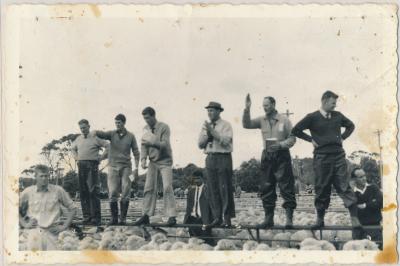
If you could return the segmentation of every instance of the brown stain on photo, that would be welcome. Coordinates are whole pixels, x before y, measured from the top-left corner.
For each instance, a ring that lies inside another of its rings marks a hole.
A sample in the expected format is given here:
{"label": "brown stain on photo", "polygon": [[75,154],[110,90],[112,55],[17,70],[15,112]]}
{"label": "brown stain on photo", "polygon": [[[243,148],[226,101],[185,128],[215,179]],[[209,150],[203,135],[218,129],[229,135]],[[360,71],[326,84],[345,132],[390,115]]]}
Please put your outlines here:
{"label": "brown stain on photo", "polygon": [[92,11],[92,12],[96,18],[100,17],[101,16],[101,12],[98,6],[94,4],[91,4],[89,5]]}
{"label": "brown stain on photo", "polygon": [[138,20],[142,23],[144,23],[144,19],[141,17],[139,17]]}
{"label": "brown stain on photo", "polygon": [[395,203],[390,203],[389,205],[385,206],[382,208],[382,212],[388,212],[386,211],[396,210],[397,206]]}
{"label": "brown stain on photo", "polygon": [[82,254],[88,258],[89,258],[90,262],[88,263],[105,264],[110,264],[118,262],[118,258],[114,255],[112,251],[102,250],[86,250],[82,251]]}
{"label": "brown stain on photo", "polygon": [[385,244],[383,250],[376,255],[374,259],[376,264],[397,264],[398,260],[398,256],[396,247],[396,243],[395,239],[392,239],[386,246]]}
{"label": "brown stain on photo", "polygon": [[240,119],[238,117],[234,117],[234,119],[235,123],[239,123]]}
{"label": "brown stain on photo", "polygon": [[111,41],[109,42],[104,43],[104,47],[108,48],[111,47],[112,43]]}

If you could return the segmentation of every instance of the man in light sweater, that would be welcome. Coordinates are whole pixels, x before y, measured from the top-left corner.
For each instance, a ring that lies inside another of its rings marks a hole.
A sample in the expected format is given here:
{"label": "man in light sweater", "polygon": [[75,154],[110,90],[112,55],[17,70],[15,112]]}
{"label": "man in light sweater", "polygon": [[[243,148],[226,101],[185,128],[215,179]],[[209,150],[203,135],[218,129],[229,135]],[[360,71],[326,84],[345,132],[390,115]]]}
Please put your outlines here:
{"label": "man in light sweater", "polygon": [[[352,226],[356,229],[361,227],[358,217],[357,199],[349,184],[349,180],[345,155],[345,152],[342,145],[343,141],[351,135],[355,127],[352,121],[351,121],[341,113],[334,110],[336,106],[338,95],[330,91],[326,91],[322,96],[321,102],[322,104],[320,110],[310,113],[293,127],[292,134],[300,138],[313,144],[314,148],[314,170],[316,175],[315,184],[315,206],[317,213],[317,219],[316,223],[313,227],[314,230],[324,226],[324,218],[326,210],[329,206],[332,186],[333,185],[338,194],[342,199],[346,208],[348,208],[351,218]],[[302,131],[309,129],[311,136]],[[341,127],[345,127],[345,132],[341,132]]]}
{"label": "man in light sweater", "polygon": [[[101,210],[99,194],[100,193],[99,172],[99,162],[107,158],[109,143],[96,137],[90,130],[89,120],[83,119],[78,122],[82,134],[78,136],[72,144],[72,152],[73,156],[77,162],[78,167],[79,187],[80,196],[83,218],[83,224],[87,224],[100,225],[101,221]],[[105,150],[101,156],[98,151],[104,150],[104,148]]]}

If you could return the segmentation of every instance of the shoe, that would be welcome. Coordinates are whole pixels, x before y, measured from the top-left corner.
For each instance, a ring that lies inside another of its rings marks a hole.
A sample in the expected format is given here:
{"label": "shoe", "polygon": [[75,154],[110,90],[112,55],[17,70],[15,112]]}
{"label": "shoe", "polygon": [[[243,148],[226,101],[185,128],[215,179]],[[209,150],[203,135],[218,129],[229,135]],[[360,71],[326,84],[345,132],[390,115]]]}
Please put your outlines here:
{"label": "shoe", "polygon": [[169,218],[166,224],[168,226],[172,226],[176,224],[177,222],[175,217],[169,217]]}
{"label": "shoe", "polygon": [[101,224],[101,218],[93,218],[90,220],[90,224],[96,226],[100,226]]}
{"label": "shoe", "polygon": [[285,209],[286,213],[286,220],[285,229],[293,229],[293,217],[294,209],[290,208],[286,208],[288,209]]}
{"label": "shoe", "polygon": [[221,219],[214,219],[209,225],[209,227],[212,227],[221,225],[222,222]]}
{"label": "shoe", "polygon": [[317,219],[315,224],[311,226],[311,230],[318,230],[322,228],[323,226],[324,228],[324,223],[325,209],[317,209]]}
{"label": "shoe", "polygon": [[229,217],[224,217],[224,222],[220,225],[223,227],[231,227],[232,223],[231,225],[231,218]]}
{"label": "shoe", "polygon": [[145,225],[151,224],[150,223],[149,216],[145,214],[146,215],[141,216],[134,224],[134,226]]}
{"label": "shoe", "polygon": [[84,225],[90,225],[91,223],[91,218],[89,217],[85,217],[87,218],[83,218],[82,223]]}
{"label": "shoe", "polygon": [[111,215],[111,219],[109,223],[107,225],[109,226],[118,225],[118,203],[116,202],[110,202]]}
{"label": "shoe", "polygon": [[274,225],[274,208],[264,208],[265,212],[265,217],[263,222],[255,226],[259,229],[269,229],[273,227]]}
{"label": "shoe", "polygon": [[121,211],[120,216],[120,220],[119,225],[126,225],[126,219],[127,213],[129,206],[129,201],[120,201],[120,207]]}

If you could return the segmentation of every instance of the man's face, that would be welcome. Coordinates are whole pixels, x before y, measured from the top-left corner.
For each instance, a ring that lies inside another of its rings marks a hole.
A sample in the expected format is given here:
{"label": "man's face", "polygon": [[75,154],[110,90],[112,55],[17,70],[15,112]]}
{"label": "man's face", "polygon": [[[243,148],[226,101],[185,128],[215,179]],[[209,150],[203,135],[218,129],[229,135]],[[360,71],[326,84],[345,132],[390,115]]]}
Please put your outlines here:
{"label": "man's face", "polygon": [[119,130],[125,129],[124,128],[125,123],[123,121],[119,120],[115,120],[116,129]]}
{"label": "man's face", "polygon": [[263,100],[263,107],[266,114],[268,114],[272,113],[275,109],[275,104],[272,104],[270,100],[267,98]]}
{"label": "man's face", "polygon": [[336,108],[337,99],[336,99],[332,97],[330,98],[329,98],[323,101],[322,109],[323,108],[326,112],[330,112],[335,110],[334,109]]}
{"label": "man's face", "polygon": [[212,121],[216,121],[218,120],[220,116],[220,112],[222,112],[218,109],[212,108],[208,108],[207,110],[209,119]]}
{"label": "man's face", "polygon": [[36,185],[39,187],[46,187],[48,185],[49,181],[49,173],[45,171],[36,171],[35,173]]}
{"label": "man's face", "polygon": [[201,178],[202,177],[197,176],[193,176],[193,184],[197,186],[201,186],[203,182]]}
{"label": "man's face", "polygon": [[82,133],[82,134],[86,135],[88,134],[90,130],[90,126],[87,124],[83,123],[79,125],[80,129]]}
{"label": "man's face", "polygon": [[155,124],[155,120],[156,122],[155,116],[151,116],[150,114],[144,114],[143,117],[147,125],[150,125],[148,126],[153,127]]}
{"label": "man's face", "polygon": [[356,178],[354,178],[355,183],[356,185],[361,187],[365,186],[367,182],[366,175],[364,171],[365,170],[359,169],[361,170],[357,170],[355,173]]}

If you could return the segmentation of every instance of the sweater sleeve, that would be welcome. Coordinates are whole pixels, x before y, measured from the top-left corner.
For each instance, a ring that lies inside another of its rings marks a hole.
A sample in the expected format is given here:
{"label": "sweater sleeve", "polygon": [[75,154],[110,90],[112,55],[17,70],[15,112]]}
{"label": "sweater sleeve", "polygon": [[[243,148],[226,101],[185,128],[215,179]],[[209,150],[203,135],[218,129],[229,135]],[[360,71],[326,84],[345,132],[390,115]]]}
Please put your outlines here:
{"label": "sweater sleeve", "polygon": [[370,208],[375,209],[379,209],[383,208],[383,197],[382,193],[377,186],[373,185],[371,188],[371,194],[369,198],[368,202],[366,202],[367,207]]}
{"label": "sweater sleeve", "polygon": [[312,114],[308,114],[307,116],[297,123],[293,129],[292,130],[292,135],[293,135],[306,141],[310,142],[312,141],[312,137],[304,132],[304,130],[309,129],[311,129],[310,128],[312,121]]}
{"label": "sweater sleeve", "polygon": [[342,121],[341,126],[345,128],[345,130],[342,134],[341,136],[343,140],[344,140],[349,137],[352,133],[354,131],[355,127],[354,123],[352,121],[342,114],[341,113],[342,119]]}

